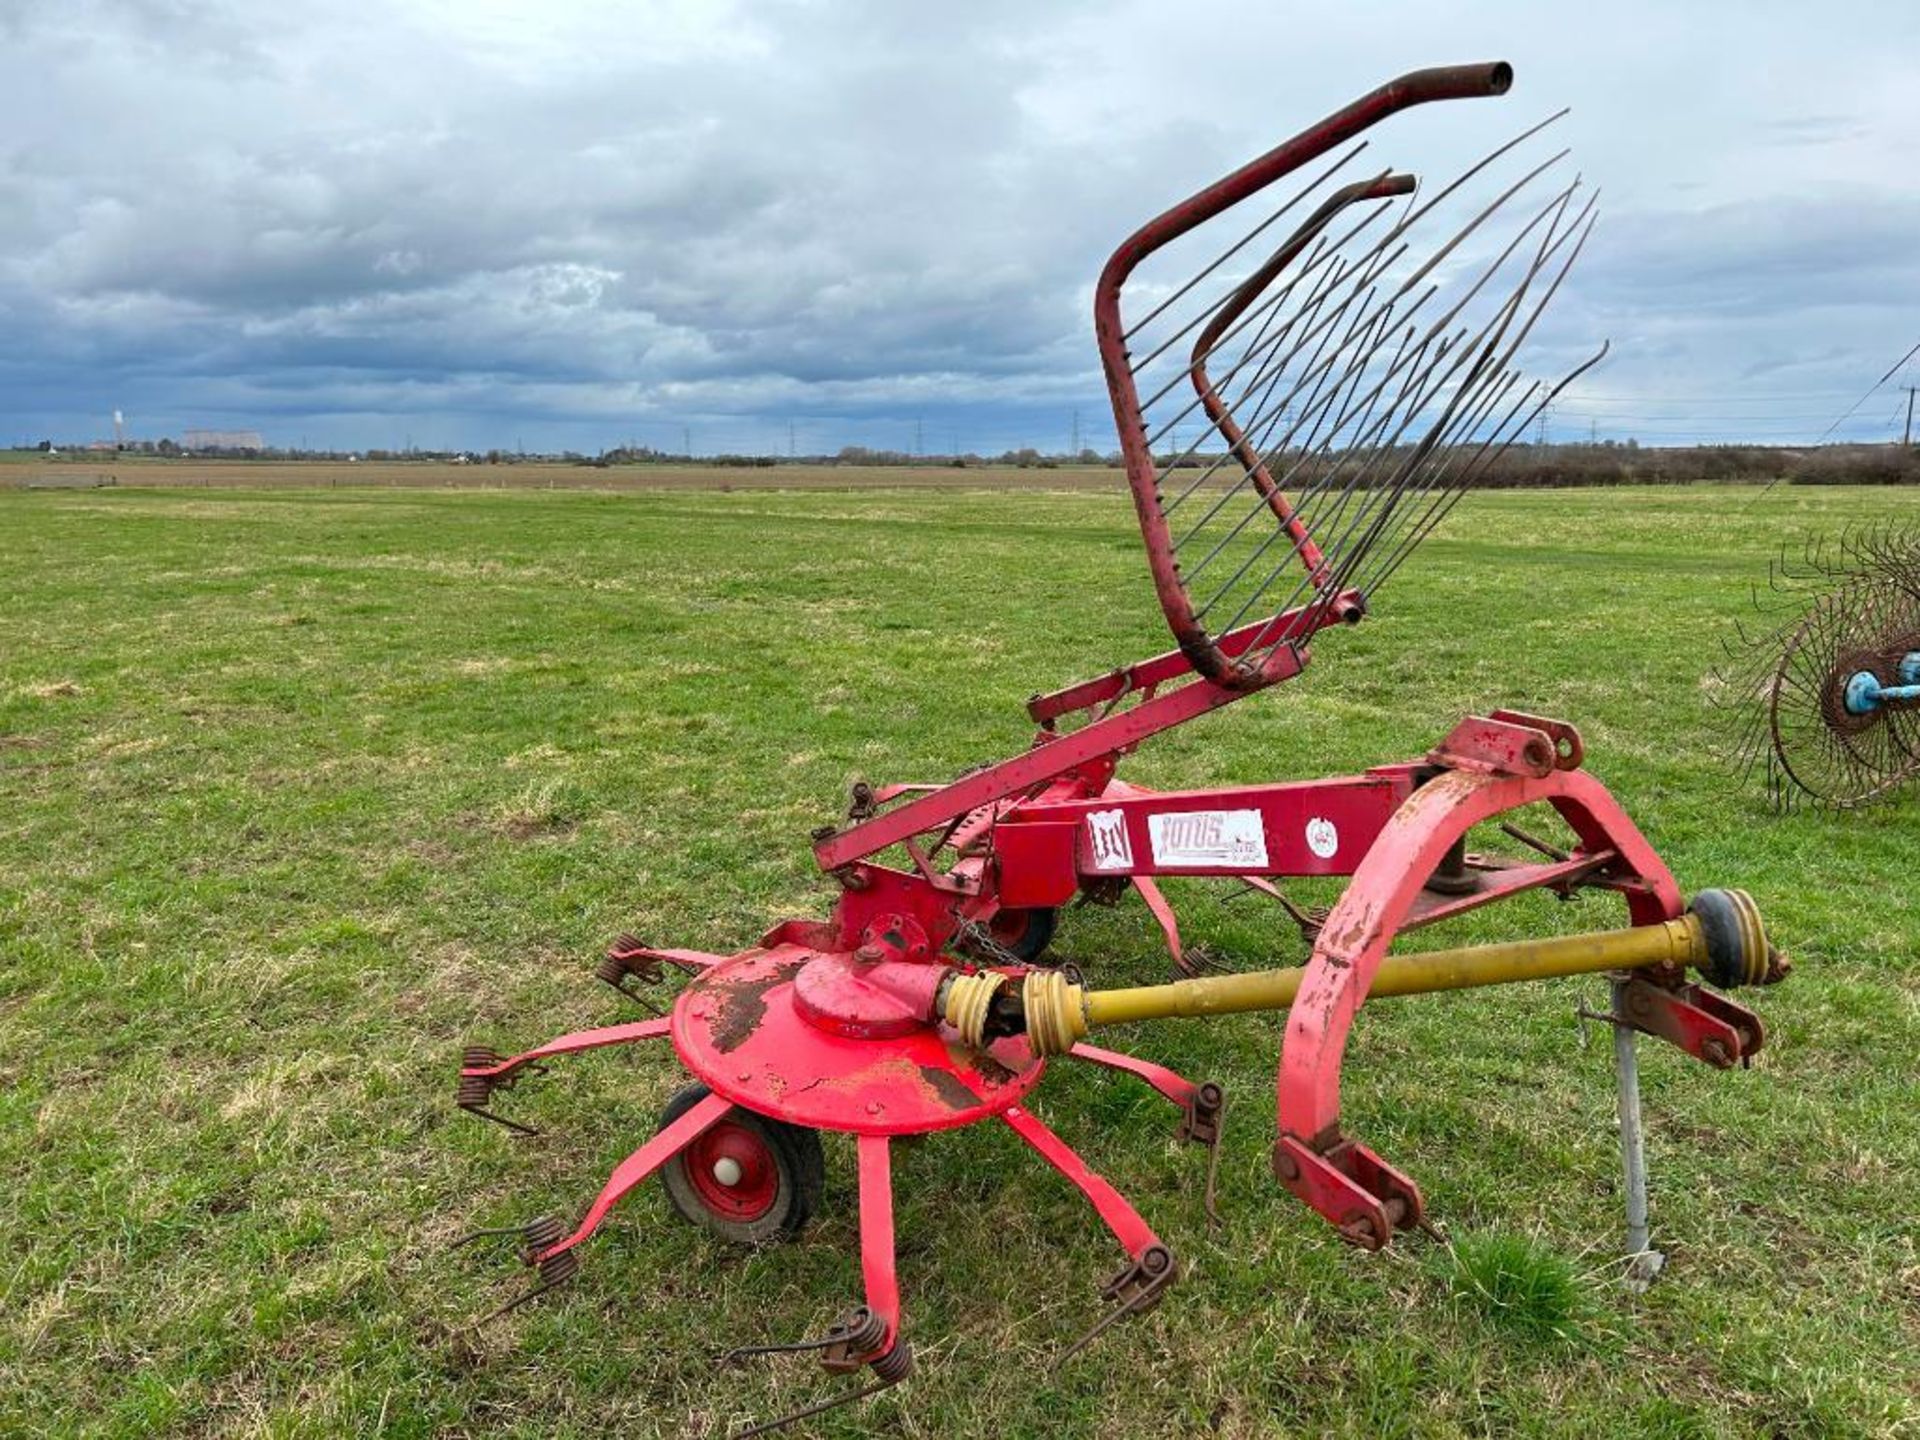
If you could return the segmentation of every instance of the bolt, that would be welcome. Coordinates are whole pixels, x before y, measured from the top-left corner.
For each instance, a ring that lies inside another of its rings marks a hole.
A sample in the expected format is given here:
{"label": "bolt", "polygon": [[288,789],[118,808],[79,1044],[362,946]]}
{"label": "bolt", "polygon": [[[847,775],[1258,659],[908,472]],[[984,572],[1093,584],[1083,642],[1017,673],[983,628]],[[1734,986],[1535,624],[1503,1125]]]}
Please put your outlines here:
{"label": "bolt", "polygon": [[857,962],[870,965],[881,961],[885,958],[886,952],[878,943],[868,943],[862,945],[855,950],[853,957]]}
{"label": "bolt", "polygon": [[1273,1168],[1276,1175],[1283,1183],[1292,1183],[1298,1180],[1300,1173],[1297,1161],[1290,1153],[1282,1149],[1276,1148],[1273,1160]]}
{"label": "bolt", "polygon": [[1711,1037],[1703,1041],[1701,1049],[1702,1057],[1710,1063],[1720,1067],[1730,1066],[1732,1062],[1728,1049],[1724,1042],[1718,1037]]}
{"label": "bolt", "polygon": [[1338,1226],[1338,1232],[1342,1239],[1348,1243],[1365,1248],[1378,1248],[1378,1236],[1374,1225],[1369,1218],[1362,1217]]}

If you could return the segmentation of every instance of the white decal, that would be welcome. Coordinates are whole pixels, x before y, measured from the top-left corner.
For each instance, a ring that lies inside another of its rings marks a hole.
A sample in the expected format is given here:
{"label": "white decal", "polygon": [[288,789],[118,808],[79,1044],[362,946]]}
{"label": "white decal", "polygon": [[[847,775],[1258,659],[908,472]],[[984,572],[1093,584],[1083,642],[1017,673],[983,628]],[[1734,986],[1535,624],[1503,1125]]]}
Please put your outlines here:
{"label": "white decal", "polygon": [[1307,846],[1313,855],[1324,860],[1333,858],[1338,849],[1339,841],[1337,829],[1331,820],[1321,817],[1310,817],[1305,828],[1305,838]]}
{"label": "white decal", "polygon": [[1269,864],[1261,813],[1255,809],[1154,814],[1147,817],[1155,865],[1167,867],[1183,866],[1265,870]]}
{"label": "white decal", "polygon": [[1087,817],[1088,837],[1094,868],[1099,871],[1125,871],[1133,869],[1133,860],[1124,811],[1116,809],[1089,813]]}

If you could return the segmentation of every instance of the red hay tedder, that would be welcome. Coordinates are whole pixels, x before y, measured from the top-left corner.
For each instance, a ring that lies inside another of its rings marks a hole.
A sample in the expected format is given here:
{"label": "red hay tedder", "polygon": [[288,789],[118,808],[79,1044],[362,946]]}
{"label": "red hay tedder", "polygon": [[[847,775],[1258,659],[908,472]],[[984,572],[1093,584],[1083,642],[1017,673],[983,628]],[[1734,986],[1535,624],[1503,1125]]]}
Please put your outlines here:
{"label": "red hay tedder", "polygon": [[[1651,1033],[1722,1069],[1751,1058],[1764,1034],[1754,1014],[1687,978],[1691,968],[1720,988],[1777,980],[1786,969],[1743,892],[1703,890],[1690,903],[1646,839],[1590,772],[1572,725],[1505,709],[1463,720],[1423,757],[1334,778],[1159,793],[1115,778],[1119,760],[1151,736],[1300,674],[1322,629],[1363,622],[1381,584],[1588,357],[1556,386],[1523,379],[1513,361],[1586,240],[1594,203],[1555,170],[1564,154],[1525,160],[1545,121],[1499,147],[1430,196],[1389,169],[1336,184],[1364,151],[1358,133],[1410,105],[1505,93],[1510,67],[1485,64],[1419,71],[1391,82],[1165,212],[1120,245],[1094,296],[1098,345],[1155,588],[1178,648],[1028,701],[1038,732],[1026,751],[942,785],[855,786],[846,822],[813,835],[817,863],[839,890],[828,918],[786,920],[736,956],[616,942],[599,973],[619,989],[687,973],[668,1015],[564,1036],[512,1058],[470,1049],[459,1077],[459,1104],[496,1120],[491,1098],[560,1054],[665,1039],[697,1082],[674,1098],[657,1133],[620,1165],[575,1225],[544,1219],[513,1230],[539,1282],[508,1309],[574,1275],[579,1248],[627,1192],[658,1172],[677,1211],[728,1240],[757,1243],[794,1234],[820,1197],[823,1131],[856,1137],[864,1297],[821,1338],[762,1350],[816,1350],[829,1372],[873,1371],[869,1385],[802,1414],[899,1382],[912,1370],[894,1264],[891,1146],[894,1139],[996,1119],[1085,1194],[1127,1257],[1104,1291],[1115,1308],[1065,1353],[1159,1299],[1178,1274],[1172,1252],[1120,1194],[1022,1104],[1057,1055],[1129,1072],[1172,1102],[1183,1140],[1218,1146],[1223,1090],[1084,1040],[1093,1029],[1163,1016],[1285,1009],[1273,1169],[1278,1180],[1353,1243],[1373,1249],[1428,1221],[1418,1185],[1342,1127],[1340,1073],[1349,1031],[1368,997],[1603,971],[1612,976],[1631,1248],[1650,1274],[1632,1040]],[[1302,968],[1197,976],[1159,879],[1225,876],[1285,905],[1313,945]],[[1163,985],[1103,991],[1044,959],[1060,908],[1077,897],[1115,901],[1130,887],[1144,899],[1185,977]],[[1397,935],[1526,892],[1595,889],[1624,898],[1626,927],[1570,937],[1389,957]],[[1280,887],[1292,877],[1350,877],[1324,915],[1294,904]],[[1558,848],[1501,818],[1540,804],[1558,813],[1574,839]],[[1493,820],[1530,850],[1523,860],[1468,851],[1469,830]],[[1319,171],[1283,199],[1277,182],[1316,162]]]}

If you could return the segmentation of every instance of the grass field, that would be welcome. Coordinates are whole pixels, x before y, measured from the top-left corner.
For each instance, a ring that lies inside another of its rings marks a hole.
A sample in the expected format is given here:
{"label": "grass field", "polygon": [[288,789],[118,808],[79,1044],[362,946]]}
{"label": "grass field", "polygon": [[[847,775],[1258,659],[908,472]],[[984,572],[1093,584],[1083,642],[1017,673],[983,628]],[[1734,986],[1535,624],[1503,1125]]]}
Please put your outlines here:
{"label": "grass field", "polygon": [[49,461],[32,452],[0,451],[0,490],[124,486],[209,489],[370,488],[507,490],[548,489],[737,491],[742,490],[949,490],[963,488],[1114,491],[1123,482],[1118,468],[1072,466],[1036,467],[983,464],[965,466],[875,466],[801,463],[760,466],[723,465],[705,461],[607,466],[553,462],[466,464],[426,461],[367,462],[203,460],[77,453]]}
{"label": "grass field", "polygon": [[[1166,645],[1120,494],[215,492],[123,489],[0,496],[0,1434],[717,1436],[833,1386],[805,1359],[715,1371],[719,1350],[815,1333],[858,1292],[850,1149],[830,1142],[826,1212],[796,1245],[738,1254],[675,1221],[653,1186],[629,1198],[570,1289],[474,1337],[459,1328],[520,1280],[507,1258],[446,1249],[462,1230],[572,1212],[651,1127],[679,1074],[663,1052],[587,1056],[502,1100],[549,1134],[527,1143],[455,1111],[451,1084],[462,1044],[518,1045],[630,1014],[589,972],[613,932],[724,950],[831,899],[809,865],[807,830],[837,816],[850,778],[937,779],[1025,744],[1024,696]],[[1608,1043],[1582,1048],[1572,1012],[1597,981],[1382,1003],[1365,1011],[1348,1056],[1348,1123],[1422,1182],[1452,1248],[1416,1236],[1375,1257],[1350,1251],[1270,1179],[1275,1019],[1169,1023],[1120,1042],[1229,1087],[1219,1234],[1204,1226],[1197,1154],[1174,1145],[1164,1105],[1122,1079],[1057,1067],[1033,1107],[1131,1196],[1187,1266],[1169,1301],[1049,1376],[1048,1358],[1101,1312],[1095,1289],[1118,1259],[1080,1200],[996,1126],[936,1137],[898,1156],[900,1268],[920,1371],[908,1386],[802,1433],[937,1436],[1289,1435],[1816,1436],[1920,1433],[1919,946],[1920,796],[1854,817],[1775,817],[1718,762],[1702,678],[1776,544],[1866,516],[1920,516],[1915,492],[1663,490],[1477,496],[1395,582],[1366,626],[1328,636],[1302,680],[1170,735],[1127,762],[1131,778],[1158,786],[1312,776],[1419,754],[1464,711],[1506,704],[1579,723],[1590,759],[1688,887],[1749,887],[1798,969],[1756,1000],[1773,1034],[1752,1072],[1717,1073],[1653,1044],[1643,1048],[1657,1238],[1672,1258],[1644,1298],[1616,1284],[1619,1217]],[[1103,980],[1149,982],[1165,970],[1142,909],[1069,913],[1058,950]],[[1421,934],[1432,945],[1616,923],[1618,903],[1596,894],[1563,906],[1536,896]],[[1301,958],[1288,926],[1203,910],[1200,935],[1245,960]]]}

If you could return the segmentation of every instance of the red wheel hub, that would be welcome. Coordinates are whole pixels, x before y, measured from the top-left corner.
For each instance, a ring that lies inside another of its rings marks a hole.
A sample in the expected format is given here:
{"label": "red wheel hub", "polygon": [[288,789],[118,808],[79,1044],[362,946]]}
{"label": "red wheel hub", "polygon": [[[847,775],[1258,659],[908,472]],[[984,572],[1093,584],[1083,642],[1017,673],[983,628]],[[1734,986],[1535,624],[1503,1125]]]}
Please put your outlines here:
{"label": "red wheel hub", "polygon": [[748,1127],[731,1120],[722,1120],[687,1147],[682,1156],[687,1177],[701,1203],[715,1214],[735,1222],[751,1222],[771,1211],[778,1194],[780,1175],[777,1159],[765,1139]]}
{"label": "red wheel hub", "polygon": [[1022,941],[1034,923],[1032,911],[1024,909],[1003,909],[996,912],[988,924],[988,933],[993,940],[1004,946],[1015,946]]}

